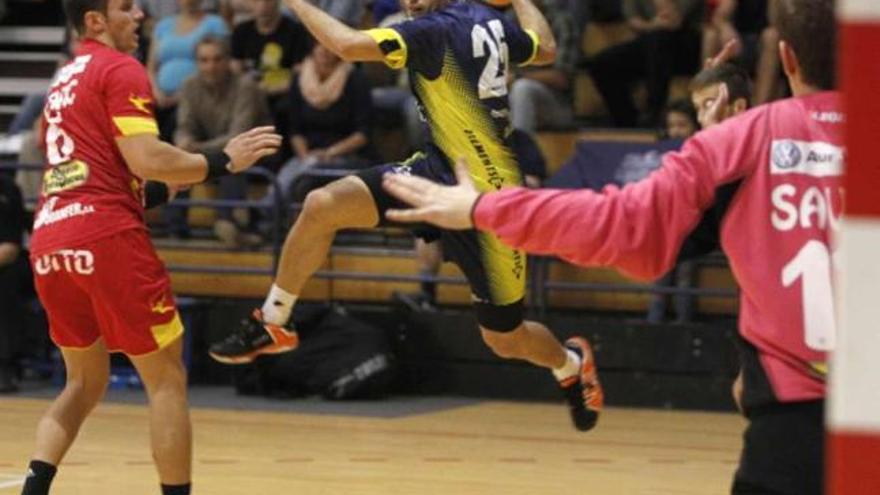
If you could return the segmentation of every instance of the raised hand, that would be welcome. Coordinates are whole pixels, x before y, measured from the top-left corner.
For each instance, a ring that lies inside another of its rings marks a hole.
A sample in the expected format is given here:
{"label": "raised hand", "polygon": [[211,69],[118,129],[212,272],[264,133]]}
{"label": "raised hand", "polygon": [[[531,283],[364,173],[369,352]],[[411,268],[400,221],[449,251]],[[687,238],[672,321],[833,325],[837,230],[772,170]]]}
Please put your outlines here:
{"label": "raised hand", "polygon": [[735,57],[740,52],[741,44],[738,38],[733,38],[726,42],[720,52],[713,57],[707,58],[704,62],[703,67],[704,69],[716,67],[729,61]]}
{"label": "raised hand", "polygon": [[463,158],[458,160],[455,170],[458,184],[454,186],[442,185],[423,178],[398,174],[385,174],[382,185],[390,194],[415,208],[407,209],[392,209],[387,211],[386,216],[389,220],[400,222],[427,222],[446,229],[461,230],[473,228],[472,211],[480,195],[470,178]]}
{"label": "raised hand", "polygon": [[282,137],[275,132],[274,126],[263,126],[254,128],[232,138],[224,148],[224,152],[229,156],[231,160],[228,166],[229,170],[234,173],[242,171],[248,168],[261,158],[274,154],[282,144]]}
{"label": "raised hand", "polygon": [[701,114],[700,123],[704,129],[721,122],[727,117],[727,110],[729,102],[729,91],[725,82],[719,85],[718,94],[714,101],[710,105],[704,115]]}

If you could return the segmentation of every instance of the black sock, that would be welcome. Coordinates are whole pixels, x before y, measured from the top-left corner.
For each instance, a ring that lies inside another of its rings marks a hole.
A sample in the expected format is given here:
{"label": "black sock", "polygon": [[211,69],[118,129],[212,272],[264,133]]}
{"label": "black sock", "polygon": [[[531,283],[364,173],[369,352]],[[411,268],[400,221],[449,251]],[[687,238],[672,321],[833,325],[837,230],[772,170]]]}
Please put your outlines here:
{"label": "black sock", "polygon": [[48,495],[50,486],[57,471],[57,467],[42,461],[32,460],[29,465],[28,472],[21,495]]}
{"label": "black sock", "polygon": [[190,495],[191,487],[191,482],[183,485],[170,485],[162,484],[161,487],[162,491],[162,495]]}

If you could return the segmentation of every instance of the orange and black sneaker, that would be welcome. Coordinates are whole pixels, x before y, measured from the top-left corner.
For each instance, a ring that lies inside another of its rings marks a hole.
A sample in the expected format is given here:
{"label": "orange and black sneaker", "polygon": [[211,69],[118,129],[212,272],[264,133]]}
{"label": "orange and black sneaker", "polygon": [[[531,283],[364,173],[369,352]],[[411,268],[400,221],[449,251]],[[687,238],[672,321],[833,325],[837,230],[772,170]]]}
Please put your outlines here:
{"label": "orange and black sneaker", "polygon": [[241,326],[225,339],[210,346],[209,355],[218,362],[229,364],[244,364],[252,362],[257,356],[265,354],[277,354],[291,351],[297,348],[299,344],[299,339],[295,330],[264,322],[260,309],[255,309],[250,318],[241,321]]}
{"label": "orange and black sneaker", "polygon": [[564,343],[565,348],[574,352],[581,358],[581,367],[579,373],[559,382],[568,403],[572,420],[576,428],[581,431],[589,431],[595,426],[604,403],[604,397],[602,388],[598,378],[592,351],[589,343],[584,337],[571,337]]}

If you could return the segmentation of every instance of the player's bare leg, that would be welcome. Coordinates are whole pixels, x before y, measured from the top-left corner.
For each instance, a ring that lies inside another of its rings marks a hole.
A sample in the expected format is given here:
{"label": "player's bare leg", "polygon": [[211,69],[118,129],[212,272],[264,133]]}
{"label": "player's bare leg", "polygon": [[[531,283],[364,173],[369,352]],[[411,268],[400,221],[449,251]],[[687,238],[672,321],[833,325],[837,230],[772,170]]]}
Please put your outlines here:
{"label": "player's bare leg", "polygon": [[518,328],[509,332],[496,332],[481,326],[480,328],[484,342],[491,348],[496,355],[509,359],[522,359],[538,366],[552,369],[562,367],[566,360],[566,352],[561,344],[545,325],[532,321],[524,321]]}
{"label": "player's bare leg", "polygon": [[144,384],[149,400],[151,447],[161,482],[165,485],[185,485],[190,483],[191,473],[192,437],[187,398],[187,375],[181,358],[183,345],[182,338],[159,351],[140,357],[130,357]]}
{"label": "player's bare leg", "polygon": [[604,401],[604,395],[598,379],[591,349],[586,339],[575,337],[567,340],[564,347],[544,324],[533,321],[524,321],[520,326],[509,332],[496,332],[481,326],[480,328],[484,342],[500,357],[525,360],[533,364],[550,369],[559,381],[568,402],[572,419],[577,429],[584,431],[594,428]]}
{"label": "player's bare leg", "polygon": [[346,228],[367,228],[376,226],[379,221],[378,212],[373,198],[366,184],[359,178],[351,176],[333,182],[322,188],[310,192],[307,196],[300,214],[285,240],[274,284],[292,294],[299,294],[307,281],[320,267],[326,259],[337,231]]}
{"label": "player's bare leg", "polygon": [[251,362],[260,354],[271,354],[293,350],[298,344],[298,338],[295,332],[285,327],[297,298],[306,282],[321,266],[326,259],[337,231],[346,228],[367,228],[376,226],[379,221],[379,214],[372,195],[363,180],[354,176],[348,176],[307,194],[303,209],[289,233],[284,244],[275,281],[262,309],[255,311],[252,319],[225,340],[211,346],[209,353],[214,359],[227,364],[239,364]]}
{"label": "player's bare leg", "polygon": [[62,349],[67,377],[65,387],[46,412],[38,424],[36,447],[33,458],[57,466],[61,461],[78,434],[80,428],[86,418],[103,397],[109,381],[109,356],[102,339],[98,339],[92,346],[86,349]]}

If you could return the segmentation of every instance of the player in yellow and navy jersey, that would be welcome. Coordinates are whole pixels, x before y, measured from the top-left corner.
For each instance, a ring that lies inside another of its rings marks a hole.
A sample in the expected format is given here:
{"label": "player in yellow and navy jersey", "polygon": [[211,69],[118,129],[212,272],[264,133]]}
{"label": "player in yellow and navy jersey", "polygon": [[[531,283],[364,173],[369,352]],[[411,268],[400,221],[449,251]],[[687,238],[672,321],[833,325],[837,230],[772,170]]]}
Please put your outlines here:
{"label": "player in yellow and navy jersey", "polygon": [[[264,305],[248,323],[210,349],[214,359],[231,364],[251,362],[258,355],[283,351],[274,339],[289,322],[290,313],[305,282],[322,265],[337,229],[372,227],[384,221],[385,210],[400,205],[381,188],[382,176],[387,173],[414,174],[447,183],[455,183],[454,163],[462,157],[469,175],[481,190],[489,191],[522,184],[522,176],[511,146],[507,79],[512,64],[551,63],[555,55],[555,42],[547,22],[530,0],[513,0],[518,25],[493,8],[477,2],[448,0],[400,0],[411,19],[388,28],[359,31],[346,26],[304,0],[285,0],[289,6],[317,40],[348,61],[380,61],[396,69],[406,68],[431,140],[426,149],[403,162],[384,165],[344,178],[309,194],[302,212],[286,240],[276,280]],[[588,342],[577,336],[563,344],[541,323],[523,320],[526,268],[526,255],[503,244],[496,236],[475,232],[416,230],[418,236],[440,238],[445,255],[462,269],[470,284],[483,340],[500,356],[525,360],[552,370],[566,394],[577,429],[588,430],[595,425],[603,399]]]}

